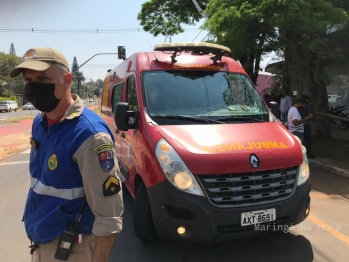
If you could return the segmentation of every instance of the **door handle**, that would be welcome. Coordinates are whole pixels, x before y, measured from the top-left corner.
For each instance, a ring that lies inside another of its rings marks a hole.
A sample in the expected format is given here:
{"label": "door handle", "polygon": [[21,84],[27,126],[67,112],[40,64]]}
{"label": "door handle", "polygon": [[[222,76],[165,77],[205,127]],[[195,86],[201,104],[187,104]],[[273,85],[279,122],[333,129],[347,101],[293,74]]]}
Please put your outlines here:
{"label": "door handle", "polygon": [[119,134],[117,133],[119,133],[121,132],[117,129],[116,128],[115,133]]}
{"label": "door handle", "polygon": [[122,138],[125,138],[125,134],[123,132],[121,135]]}

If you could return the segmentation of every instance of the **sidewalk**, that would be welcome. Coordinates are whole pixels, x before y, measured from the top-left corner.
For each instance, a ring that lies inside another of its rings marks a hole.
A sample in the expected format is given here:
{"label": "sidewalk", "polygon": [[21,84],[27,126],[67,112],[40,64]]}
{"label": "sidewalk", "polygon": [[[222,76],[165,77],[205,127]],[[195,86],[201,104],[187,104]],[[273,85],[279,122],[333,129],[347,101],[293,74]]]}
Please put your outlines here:
{"label": "sidewalk", "polygon": [[[348,177],[349,179],[349,151],[348,153],[348,162],[346,163],[336,161],[319,157],[318,156],[312,159],[309,159],[309,164],[313,166],[322,168],[329,171],[341,176]],[[338,129],[340,128],[335,125],[331,125],[332,129],[331,128],[333,138],[345,140],[349,140],[349,130],[344,130]],[[312,130],[316,130],[316,123],[315,121],[311,121],[310,123],[312,127]]]}
{"label": "sidewalk", "polygon": [[20,122],[1,122],[0,127],[0,160],[4,159],[17,153],[30,148],[31,127],[32,123],[32,119],[27,119]]}

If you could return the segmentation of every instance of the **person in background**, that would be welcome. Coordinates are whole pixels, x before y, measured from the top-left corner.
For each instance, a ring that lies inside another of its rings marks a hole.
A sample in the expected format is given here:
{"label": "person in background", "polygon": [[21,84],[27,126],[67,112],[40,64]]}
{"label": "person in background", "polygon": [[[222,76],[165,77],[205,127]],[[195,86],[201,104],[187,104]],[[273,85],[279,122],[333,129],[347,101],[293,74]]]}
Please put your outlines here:
{"label": "person in background", "polygon": [[165,110],[166,108],[166,104],[163,97],[162,93],[158,87],[158,85],[153,83],[150,83],[146,90],[147,96],[147,102],[148,112],[153,113],[158,113],[158,111]]}
{"label": "person in background", "polygon": [[271,97],[270,91],[269,91],[265,93],[263,97],[263,99],[265,102],[268,107],[269,105],[269,104],[272,100],[272,95]]}
{"label": "person in background", "polygon": [[[313,158],[315,157],[312,153],[311,145],[312,146],[311,126],[309,121],[305,121],[304,124],[304,135],[303,137],[305,141],[305,146],[307,150],[307,157],[309,158]],[[305,106],[301,109],[299,111],[300,114],[302,119],[309,117],[309,119],[312,119],[314,115],[313,114],[313,110],[310,104],[309,103],[309,97],[308,95],[304,95],[300,98],[302,99],[306,102]]]}
{"label": "person in background", "polygon": [[271,95],[271,101],[270,99],[271,103],[273,101],[276,102],[280,107],[280,97],[274,90]]}
{"label": "person in background", "polygon": [[[69,71],[69,66],[65,57],[58,51],[51,48],[32,48],[25,53],[20,64],[9,73],[12,78],[22,74],[24,81],[24,91],[27,98],[40,112],[33,120],[29,169],[31,178],[31,185],[29,190],[24,212],[23,221],[27,235],[31,242],[32,262],[44,262],[59,261],[54,257],[68,253],[64,252],[72,246],[70,255],[66,261],[108,261],[115,237],[122,229],[123,198],[120,179],[121,175],[117,161],[112,133],[104,121],[96,114],[84,106],[78,96],[71,94],[72,75]],[[60,241],[60,236],[70,236],[64,238]]]}
{"label": "person in background", "polygon": [[281,93],[281,98],[282,96],[280,103],[280,109],[282,117],[282,120],[284,123],[287,122],[288,118],[288,112],[290,108],[291,108],[293,104],[292,99],[287,93],[284,89]]}
{"label": "person in background", "polygon": [[296,101],[294,105],[289,109],[288,114],[288,128],[291,133],[296,136],[300,139],[302,140],[303,135],[304,131],[304,122],[306,122],[310,119],[309,116],[308,116],[303,119],[301,117],[298,110],[302,108],[306,105],[306,103],[304,99],[300,98],[301,99],[296,99]]}

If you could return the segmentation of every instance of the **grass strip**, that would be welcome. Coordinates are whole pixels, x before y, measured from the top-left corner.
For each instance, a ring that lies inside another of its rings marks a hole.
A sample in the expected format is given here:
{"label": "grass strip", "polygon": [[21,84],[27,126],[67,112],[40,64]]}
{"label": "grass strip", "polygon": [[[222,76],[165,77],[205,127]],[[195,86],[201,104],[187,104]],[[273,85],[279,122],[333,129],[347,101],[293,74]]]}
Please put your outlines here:
{"label": "grass strip", "polygon": [[349,164],[349,141],[347,140],[337,139],[333,138],[330,140],[313,139],[312,144],[312,151],[314,155],[325,158]]}

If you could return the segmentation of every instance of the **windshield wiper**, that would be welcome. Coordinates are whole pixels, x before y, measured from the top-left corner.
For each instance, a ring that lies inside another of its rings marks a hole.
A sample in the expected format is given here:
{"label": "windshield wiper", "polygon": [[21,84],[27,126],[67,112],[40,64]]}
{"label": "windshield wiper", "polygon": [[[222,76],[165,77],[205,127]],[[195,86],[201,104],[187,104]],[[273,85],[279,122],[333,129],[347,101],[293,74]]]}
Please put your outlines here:
{"label": "windshield wiper", "polygon": [[228,117],[216,119],[218,121],[227,121],[231,120],[236,121],[242,121],[246,120],[250,122],[266,122],[266,121],[258,119],[252,117],[238,116],[231,116],[229,117]]}
{"label": "windshield wiper", "polygon": [[221,124],[225,124],[227,123],[223,122],[207,118],[187,116],[179,115],[152,115],[151,117],[161,118],[178,119],[190,120],[192,121],[204,123],[212,122]]}

